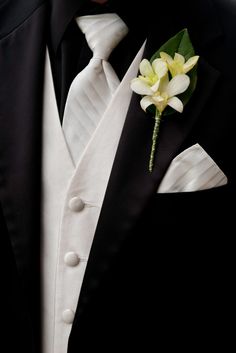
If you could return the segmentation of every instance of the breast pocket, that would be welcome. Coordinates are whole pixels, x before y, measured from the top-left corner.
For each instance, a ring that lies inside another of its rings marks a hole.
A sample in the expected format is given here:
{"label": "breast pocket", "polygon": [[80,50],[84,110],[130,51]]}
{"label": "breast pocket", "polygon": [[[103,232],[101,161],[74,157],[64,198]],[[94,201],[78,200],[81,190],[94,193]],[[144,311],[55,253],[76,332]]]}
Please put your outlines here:
{"label": "breast pocket", "polygon": [[191,224],[192,231],[194,231],[194,227],[201,225],[207,229],[210,224],[213,226],[219,224],[223,225],[224,224],[227,229],[229,223],[232,224],[234,217],[233,213],[235,200],[235,192],[230,185],[226,185],[218,187],[199,191],[189,192],[165,193],[159,193],[154,196],[152,200],[152,216],[155,217],[155,213],[158,214],[161,219],[168,224],[172,223],[181,224]]}
{"label": "breast pocket", "polygon": [[176,264],[182,264],[185,272],[190,263],[191,265],[201,267],[203,271],[205,266],[209,268],[209,263],[214,265],[232,262],[234,258],[235,218],[234,204],[235,202],[235,191],[228,185],[206,190],[194,192],[171,193],[155,194],[145,211],[142,218],[137,227],[139,233],[145,234],[149,241],[149,245],[143,241],[143,246],[148,251],[148,245],[153,254],[153,258],[159,258],[172,264],[173,270]]}

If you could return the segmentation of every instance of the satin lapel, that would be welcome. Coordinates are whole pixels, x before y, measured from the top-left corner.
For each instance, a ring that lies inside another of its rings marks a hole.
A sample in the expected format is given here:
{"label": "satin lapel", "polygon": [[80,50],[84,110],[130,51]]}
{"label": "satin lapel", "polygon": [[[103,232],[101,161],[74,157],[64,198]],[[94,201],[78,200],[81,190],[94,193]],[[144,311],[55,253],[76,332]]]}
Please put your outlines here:
{"label": "satin lapel", "polygon": [[42,97],[45,44],[45,6],[41,6],[17,28],[5,38],[1,39],[0,46],[0,75],[1,79],[0,92],[0,131],[1,135],[0,154],[0,200],[14,252],[17,265],[24,289],[25,305],[30,305],[32,310],[38,310],[39,306],[34,304],[39,298],[39,244],[40,218],[40,182],[41,138],[41,119]]}
{"label": "satin lapel", "polygon": [[[168,166],[179,150],[182,144],[194,125],[212,93],[220,73],[209,65],[201,58],[198,71],[199,81],[194,96],[182,116],[174,115],[162,123],[155,164],[152,174],[148,172],[148,165],[154,121],[144,113],[140,107],[140,96],[133,94],[121,137],[105,197],[93,244],[81,292],[77,315],[82,314],[90,297],[98,285],[100,279],[109,267],[109,264],[119,250],[124,240],[134,226],[151,197],[155,193],[162,178]],[[148,40],[143,57],[150,58],[163,42],[158,43]]]}

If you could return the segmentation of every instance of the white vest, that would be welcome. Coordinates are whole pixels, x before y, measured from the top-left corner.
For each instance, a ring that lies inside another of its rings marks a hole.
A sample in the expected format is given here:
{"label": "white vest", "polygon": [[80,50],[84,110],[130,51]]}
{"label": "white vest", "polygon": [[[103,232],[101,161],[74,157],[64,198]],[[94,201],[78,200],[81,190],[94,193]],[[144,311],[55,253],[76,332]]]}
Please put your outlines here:
{"label": "white vest", "polygon": [[59,118],[54,89],[49,56],[46,52],[43,117],[42,196],[42,225],[41,260],[42,266],[41,270],[42,278],[42,332],[43,336],[42,353],[66,353],[68,340],[90,251],[111,170],[132,94],[130,87],[130,81],[137,75],[140,62],[142,58],[144,48],[144,44],[134,60],[122,81],[89,142],[83,152],[78,164],[74,166],[65,141]]}

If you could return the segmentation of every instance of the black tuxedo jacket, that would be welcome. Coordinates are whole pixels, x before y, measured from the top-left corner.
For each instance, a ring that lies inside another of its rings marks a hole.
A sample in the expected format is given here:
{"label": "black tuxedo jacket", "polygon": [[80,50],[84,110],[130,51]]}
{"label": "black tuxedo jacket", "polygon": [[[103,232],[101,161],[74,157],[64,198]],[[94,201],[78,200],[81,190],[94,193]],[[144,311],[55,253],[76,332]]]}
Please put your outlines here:
{"label": "black tuxedo jacket", "polygon": [[[161,2],[147,0],[143,6],[134,1],[131,14],[141,32],[148,32],[144,57],[149,58],[168,38],[184,28],[188,29],[197,53],[200,57],[197,89],[181,117],[174,115],[163,120],[154,170],[151,174],[147,170],[153,123],[140,108],[138,95],[133,94],[120,141],[97,228],[68,345],[68,352],[91,351],[93,346],[97,351],[135,350],[140,348],[143,352],[173,350],[188,351],[218,348],[225,351],[234,344],[234,313],[235,249],[234,245],[235,229],[234,211],[235,195],[235,168],[236,74],[234,62],[236,55],[236,3],[229,0],[202,0],[191,2],[179,0],[178,4],[161,9]],[[40,201],[42,97],[45,50],[50,31],[50,3],[46,0],[0,0],[0,239],[1,303],[2,327],[0,341],[6,352],[38,353],[40,349]],[[171,160],[179,153],[195,143],[199,143],[211,156],[228,177],[228,185],[205,191],[172,194],[157,194],[156,190]],[[124,13],[129,10],[122,4]],[[78,1],[71,0],[72,5]]]}

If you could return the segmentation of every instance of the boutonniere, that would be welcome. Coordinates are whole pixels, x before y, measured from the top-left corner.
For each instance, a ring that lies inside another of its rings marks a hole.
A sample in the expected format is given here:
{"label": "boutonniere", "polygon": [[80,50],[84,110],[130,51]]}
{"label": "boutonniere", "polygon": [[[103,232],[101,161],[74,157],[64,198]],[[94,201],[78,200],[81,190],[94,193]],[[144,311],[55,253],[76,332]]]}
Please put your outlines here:
{"label": "boutonniere", "polygon": [[142,109],[146,112],[150,112],[155,119],[152,140],[152,145],[149,163],[149,171],[152,172],[154,164],[154,159],[161,121],[163,117],[177,112],[182,113],[185,106],[191,97],[196,87],[197,79],[197,64],[199,57],[195,55],[195,52],[188,33],[187,29],[184,29],[166,42],[152,57],[150,60],[144,59],[141,62],[139,67],[140,75],[131,81],[131,89],[136,93],[142,96],[140,103]]}

